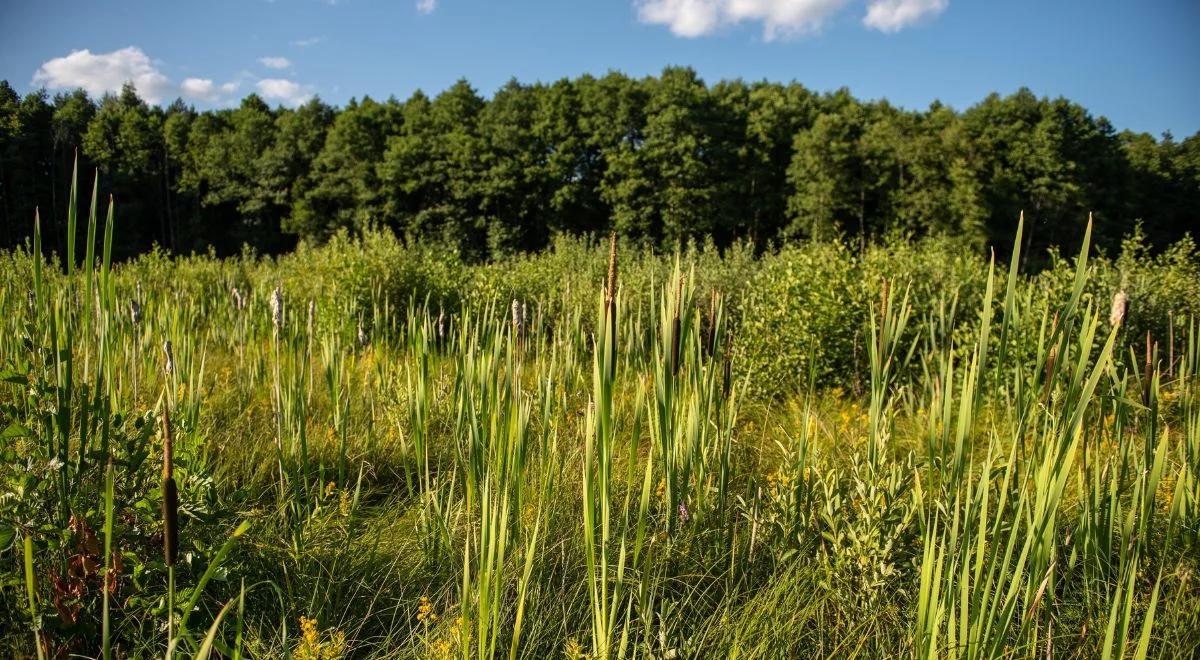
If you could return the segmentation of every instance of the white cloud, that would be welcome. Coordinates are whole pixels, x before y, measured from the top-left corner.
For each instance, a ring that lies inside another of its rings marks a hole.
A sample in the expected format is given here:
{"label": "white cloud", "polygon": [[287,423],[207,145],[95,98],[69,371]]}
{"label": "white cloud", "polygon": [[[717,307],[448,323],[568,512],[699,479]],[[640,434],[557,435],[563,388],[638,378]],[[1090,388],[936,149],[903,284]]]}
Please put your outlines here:
{"label": "white cloud", "polygon": [[327,38],[324,36],[315,36],[291,41],[292,45],[303,48],[312,46],[324,42]]}
{"label": "white cloud", "polygon": [[721,22],[720,3],[710,0],[648,0],[640,4],[638,14],[640,20],[645,23],[667,25],[673,34],[686,37],[698,37],[713,32]]}
{"label": "white cloud", "polygon": [[220,101],[237,90],[240,84],[235,81],[217,85],[211,79],[195,78],[187,78],[181,83],[180,90],[183,95],[192,99],[213,103]]}
{"label": "white cloud", "polygon": [[948,6],[950,0],[870,0],[867,12],[862,21],[867,27],[887,33],[895,33],[904,28],[934,17],[942,13]]}
{"label": "white cloud", "polygon": [[52,89],[67,89],[82,88],[94,97],[119,90],[125,82],[132,82],[139,95],[148,102],[157,104],[173,91],[173,86],[168,78],[159,71],[149,57],[139,48],[131,46],[114,52],[94,54],[87,49],[73,51],[67,56],[52,59],[42,64],[34,74],[33,83]]}
{"label": "white cloud", "polygon": [[418,11],[423,14],[431,14],[435,9],[437,0],[416,0],[416,7]]}
{"label": "white cloud", "polygon": [[[819,32],[836,14],[849,4],[851,0],[635,0],[639,19],[642,23],[665,25],[676,35],[690,38],[712,34],[722,27],[746,22],[762,24],[764,39],[768,41]],[[942,13],[948,6],[950,0],[869,0],[867,13],[862,22],[868,27],[885,32],[894,32]],[[418,0],[422,3],[434,0]]]}
{"label": "white cloud", "polygon": [[666,25],[677,36],[696,37],[714,33],[719,27],[746,22],[760,22],[763,26],[763,37],[767,41],[820,31],[827,21],[850,0],[641,0],[637,3],[639,20],[645,23]]}
{"label": "white cloud", "polygon": [[263,79],[258,81],[256,85],[259,93],[267,100],[276,100],[286,105],[298,105],[306,102],[312,98],[313,94],[312,86],[303,85],[287,79]]}
{"label": "white cloud", "polygon": [[288,68],[292,63],[285,57],[277,56],[259,57],[258,62],[267,68],[280,70]]}

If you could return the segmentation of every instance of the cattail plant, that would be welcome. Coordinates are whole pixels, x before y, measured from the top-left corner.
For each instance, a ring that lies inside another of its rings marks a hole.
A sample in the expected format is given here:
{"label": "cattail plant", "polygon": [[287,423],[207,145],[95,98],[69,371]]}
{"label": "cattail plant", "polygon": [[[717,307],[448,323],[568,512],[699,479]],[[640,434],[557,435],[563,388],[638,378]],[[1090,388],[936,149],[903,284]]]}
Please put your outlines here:
{"label": "cattail plant", "polygon": [[178,521],[178,507],[179,503],[177,486],[173,476],[173,442],[169,408],[164,406],[162,417],[163,445],[162,507],[164,560],[168,573],[168,591],[167,595],[168,623],[169,636],[174,626],[174,601],[175,591],[174,568],[177,559],[179,534]]}

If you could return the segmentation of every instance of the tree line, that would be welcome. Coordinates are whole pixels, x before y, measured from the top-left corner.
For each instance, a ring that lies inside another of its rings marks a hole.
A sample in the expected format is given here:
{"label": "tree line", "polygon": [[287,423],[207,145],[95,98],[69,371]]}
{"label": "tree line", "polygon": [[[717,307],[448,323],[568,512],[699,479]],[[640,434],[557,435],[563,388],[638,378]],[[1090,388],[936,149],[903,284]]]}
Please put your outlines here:
{"label": "tree line", "polygon": [[1025,88],[1008,96],[993,94],[962,112],[936,102],[921,112],[854,98],[846,89],[819,94],[797,83],[723,81],[708,85],[690,68],[666,68],[660,75],[636,79],[617,72],[529,85],[510,80],[488,100],[463,79],[434,97],[418,91],[406,100],[361,98],[337,109],[316,98],[295,108],[271,107],[252,94],[234,108],[199,111],[179,100],[165,107],[148,105],[131,86],[95,101],[81,90],[50,97],[43,89],[21,96],[0,80],[0,242],[11,247],[27,241],[38,208],[48,249],[62,251],[72,168],[78,157],[83,198],[90,194],[92,172],[99,171],[100,190],[115,196],[123,257],[160,245],[170,252],[284,252],[299,240],[321,242],[337,232],[385,226],[408,238],[448,242],[470,259],[544,248],[555,234],[617,234],[641,243],[669,248],[687,240],[751,241],[760,246],[796,238],[842,238],[863,243],[896,233],[912,236],[951,234],[1003,248],[1011,244],[1020,212],[1026,213],[1026,255],[1054,245],[1071,248],[1092,212],[1102,241],[1116,242],[1137,225],[1152,244],[1164,245],[1196,227],[1200,204],[1200,133],[1182,140],[1120,130],[1067,99],[1040,98]]}

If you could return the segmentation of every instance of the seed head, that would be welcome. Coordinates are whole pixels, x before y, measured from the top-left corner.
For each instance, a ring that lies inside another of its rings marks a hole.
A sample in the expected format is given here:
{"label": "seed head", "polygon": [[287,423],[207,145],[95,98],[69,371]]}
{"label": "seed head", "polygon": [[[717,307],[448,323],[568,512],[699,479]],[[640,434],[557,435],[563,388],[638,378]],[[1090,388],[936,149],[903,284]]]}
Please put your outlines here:
{"label": "seed head", "polygon": [[1129,297],[1123,289],[1117,291],[1113,297],[1109,320],[1112,327],[1120,326],[1123,322],[1128,311]]}
{"label": "seed head", "polygon": [[512,323],[514,334],[519,336],[522,329],[522,320],[521,305],[515,298],[511,304]]}
{"label": "seed head", "polygon": [[272,322],[276,333],[283,327],[284,303],[281,287],[277,286],[273,291],[270,300],[270,308],[272,316]]}

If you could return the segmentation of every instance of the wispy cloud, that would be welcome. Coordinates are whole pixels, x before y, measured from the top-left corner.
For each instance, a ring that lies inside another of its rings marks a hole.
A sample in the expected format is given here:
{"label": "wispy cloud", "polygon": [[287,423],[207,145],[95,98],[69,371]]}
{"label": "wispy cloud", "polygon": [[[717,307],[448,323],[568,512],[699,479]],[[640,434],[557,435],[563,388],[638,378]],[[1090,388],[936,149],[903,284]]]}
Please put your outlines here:
{"label": "wispy cloud", "polygon": [[[820,32],[834,16],[849,4],[851,0],[635,0],[639,20],[644,23],[662,25],[678,36],[692,38],[712,34],[723,27],[745,23],[762,24],[763,37],[766,42]],[[869,0],[867,16],[862,20],[868,27],[892,33],[940,13],[948,6],[949,0]]]}
{"label": "wispy cloud", "polygon": [[304,48],[320,44],[326,40],[326,36],[315,36],[296,40],[290,42],[295,46]]}
{"label": "wispy cloud", "polygon": [[416,7],[418,11],[423,14],[431,14],[436,8],[437,0],[416,0]]}
{"label": "wispy cloud", "polygon": [[309,85],[304,85],[288,79],[262,79],[257,82],[256,86],[258,91],[265,99],[278,101],[283,104],[293,106],[302,104],[313,98],[313,88]]}
{"label": "wispy cloud", "polygon": [[291,63],[286,57],[276,56],[259,57],[258,62],[265,67],[272,69],[280,70],[288,68],[291,64]]}
{"label": "wispy cloud", "polygon": [[949,0],[870,0],[867,12],[862,21],[867,27],[887,33],[895,33],[905,28],[933,18],[945,11],[949,4]]}
{"label": "wispy cloud", "polygon": [[49,60],[42,64],[33,75],[33,83],[51,89],[70,89],[81,88],[94,96],[117,91],[127,82],[131,82],[142,97],[150,103],[159,103],[174,90],[169,78],[160,72],[152,60],[139,48],[131,46],[113,52],[94,54],[87,49],[72,51],[69,55]]}

